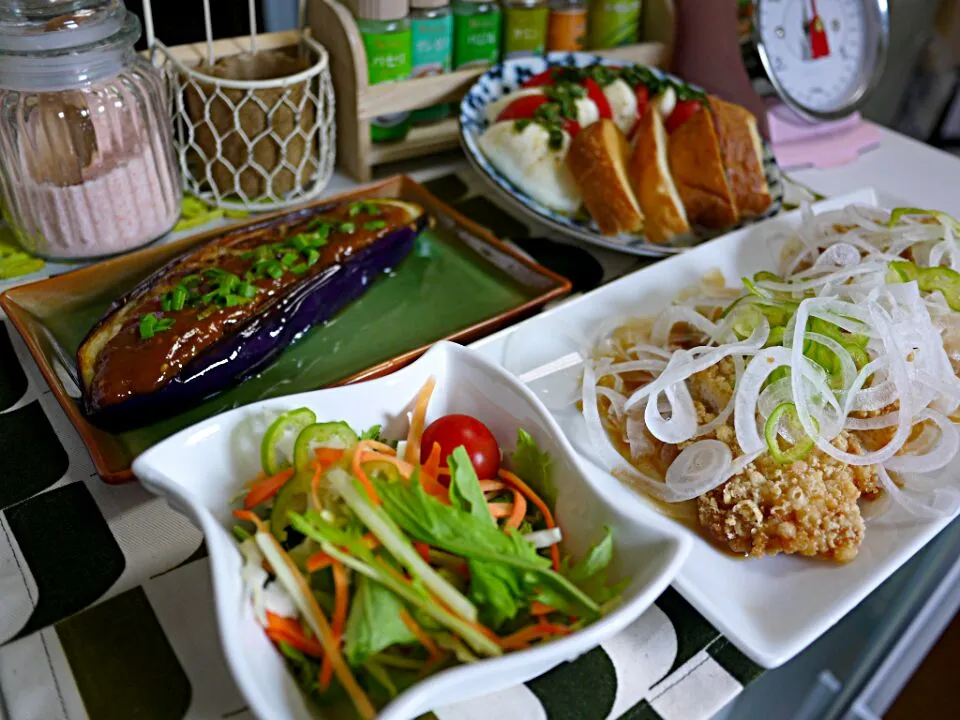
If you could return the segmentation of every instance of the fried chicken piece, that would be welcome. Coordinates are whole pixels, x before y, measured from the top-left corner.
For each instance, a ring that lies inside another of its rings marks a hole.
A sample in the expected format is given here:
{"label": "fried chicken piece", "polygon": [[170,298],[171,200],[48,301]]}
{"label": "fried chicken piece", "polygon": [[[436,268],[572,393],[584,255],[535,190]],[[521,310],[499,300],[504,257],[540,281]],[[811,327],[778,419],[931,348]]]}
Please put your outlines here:
{"label": "fried chicken piece", "polygon": [[[857,501],[860,495],[851,466],[840,463],[815,449],[806,459],[787,466],[777,465],[768,454],[763,455],[721,486],[697,498],[699,523],[714,539],[734,552],[758,557],[780,553],[797,553],[808,556],[822,555],[845,563],[855,557],[864,534],[864,524]],[[725,426],[718,431],[718,439],[724,440],[725,430],[733,434],[732,428]],[[847,445],[841,435],[838,445]]]}
{"label": "fried chicken piece", "polygon": [[[736,553],[758,556],[782,553],[829,557],[839,562],[852,561],[864,536],[864,524],[857,501],[863,493],[879,492],[880,486],[873,466],[851,466],[835,460],[816,448],[805,459],[787,466],[779,465],[767,454],[762,455],[721,486],[699,497],[697,501],[699,522],[712,538]],[[689,383],[700,423],[708,422],[724,407],[732,394],[734,374],[732,362],[724,361],[692,377]],[[711,437],[727,444],[736,458],[740,453],[732,418],[705,437]],[[842,433],[833,442],[840,450],[857,453],[862,452],[861,442],[847,433]]]}

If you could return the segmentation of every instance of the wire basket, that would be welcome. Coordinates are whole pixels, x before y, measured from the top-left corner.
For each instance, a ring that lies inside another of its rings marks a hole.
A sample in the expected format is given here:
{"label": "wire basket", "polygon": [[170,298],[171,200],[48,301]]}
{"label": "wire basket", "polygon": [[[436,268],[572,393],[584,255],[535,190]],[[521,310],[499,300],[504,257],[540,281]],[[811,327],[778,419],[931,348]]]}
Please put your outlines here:
{"label": "wire basket", "polygon": [[250,49],[229,45],[234,52],[217,58],[216,48],[223,48],[224,42],[213,43],[208,0],[204,4],[207,33],[206,55],[193,47],[193,57],[182,48],[170,48],[154,38],[149,2],[144,3],[148,44],[155,63],[164,70],[170,92],[175,143],[184,189],[207,202],[223,208],[265,211],[284,208],[317,197],[328,185],[335,163],[335,105],[327,50],[306,33],[295,33],[295,45],[257,50],[256,24],[252,1]]}

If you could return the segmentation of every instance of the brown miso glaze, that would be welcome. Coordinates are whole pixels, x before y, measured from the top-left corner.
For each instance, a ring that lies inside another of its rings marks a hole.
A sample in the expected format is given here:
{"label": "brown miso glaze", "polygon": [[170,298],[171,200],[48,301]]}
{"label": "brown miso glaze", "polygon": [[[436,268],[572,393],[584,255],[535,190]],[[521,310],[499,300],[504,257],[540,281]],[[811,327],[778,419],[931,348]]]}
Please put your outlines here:
{"label": "brown miso glaze", "polygon": [[[350,207],[344,204],[322,215],[334,225],[327,238],[327,243],[319,248],[320,260],[301,275],[286,271],[280,278],[260,277],[249,281],[260,290],[249,302],[232,307],[210,305],[163,312],[161,305],[164,295],[177,286],[184,277],[216,267],[242,278],[257,263],[257,259],[242,257],[249,251],[266,244],[281,242],[299,233],[307,233],[309,221],[292,227],[281,227],[228,237],[189,254],[129,310],[118,333],[108,341],[98,356],[90,396],[101,407],[118,403],[132,396],[151,393],[169,382],[191,361],[212,345],[236,333],[252,318],[289,291],[294,286],[331,270],[349,256],[410,221],[408,211],[397,205],[377,204],[378,213],[374,214],[364,209],[350,218]],[[139,330],[140,318],[149,313],[175,320],[172,328],[157,333],[147,339],[142,338]],[[336,222],[353,224],[356,230],[350,233],[337,230]],[[386,226],[376,229],[366,229],[363,224],[384,222]],[[200,287],[201,294],[214,286],[206,280]]]}

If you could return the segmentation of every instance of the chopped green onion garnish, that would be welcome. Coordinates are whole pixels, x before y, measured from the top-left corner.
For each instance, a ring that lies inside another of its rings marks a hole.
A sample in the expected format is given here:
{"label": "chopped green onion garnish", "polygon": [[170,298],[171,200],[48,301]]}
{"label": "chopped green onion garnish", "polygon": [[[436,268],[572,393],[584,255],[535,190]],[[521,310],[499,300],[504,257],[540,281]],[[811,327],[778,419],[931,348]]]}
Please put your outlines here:
{"label": "chopped green onion garnish", "polygon": [[173,289],[171,300],[171,309],[175,311],[179,311],[183,309],[189,297],[189,291],[181,285]]}
{"label": "chopped green onion garnish", "polygon": [[356,231],[356,225],[351,222],[343,222],[338,227],[338,231],[349,234]]}
{"label": "chopped green onion garnish", "polygon": [[258,290],[257,287],[247,282],[244,282],[237,286],[236,290],[236,294],[244,298],[252,298],[256,296]]}
{"label": "chopped green onion garnish", "polygon": [[320,259],[320,253],[314,249],[310,249],[307,254],[307,258],[306,262],[308,267],[313,265],[317,263]]}
{"label": "chopped green onion garnish", "polygon": [[376,231],[385,228],[387,224],[385,221],[372,221],[363,224],[363,228],[366,230]]}

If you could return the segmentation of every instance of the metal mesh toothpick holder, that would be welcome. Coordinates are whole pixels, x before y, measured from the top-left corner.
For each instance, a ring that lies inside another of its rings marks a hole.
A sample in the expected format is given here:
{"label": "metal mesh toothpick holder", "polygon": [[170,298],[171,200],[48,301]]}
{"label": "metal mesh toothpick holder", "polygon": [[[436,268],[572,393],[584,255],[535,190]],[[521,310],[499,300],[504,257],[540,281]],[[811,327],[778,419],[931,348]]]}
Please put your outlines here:
{"label": "metal mesh toothpick holder", "polygon": [[154,37],[151,0],[144,0],[146,39],[155,63],[165,70],[171,96],[176,150],[185,190],[210,203],[228,209],[276,210],[317,197],[329,182],[335,163],[335,108],[328,54],[308,33],[299,33],[297,46],[259,49],[254,0],[248,0],[251,33],[248,50],[235,45],[218,59],[215,49],[225,44],[213,41],[209,0],[203,1],[206,36],[206,53],[196,48],[192,58],[180,48],[171,49]]}

